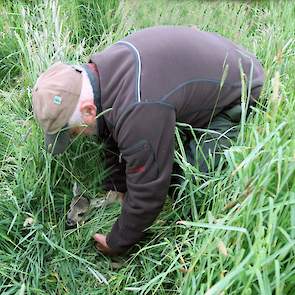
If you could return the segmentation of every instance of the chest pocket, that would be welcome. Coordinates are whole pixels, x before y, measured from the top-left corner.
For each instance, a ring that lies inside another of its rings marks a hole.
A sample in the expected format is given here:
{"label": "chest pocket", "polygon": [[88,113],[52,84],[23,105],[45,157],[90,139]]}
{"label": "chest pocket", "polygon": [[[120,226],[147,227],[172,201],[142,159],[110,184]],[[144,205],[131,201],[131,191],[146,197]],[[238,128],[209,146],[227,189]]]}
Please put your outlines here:
{"label": "chest pocket", "polygon": [[136,144],[126,149],[121,149],[121,155],[126,162],[126,170],[127,182],[130,181],[137,184],[146,183],[150,182],[158,178],[159,172],[158,166],[156,161],[154,152],[149,142],[144,139]]}

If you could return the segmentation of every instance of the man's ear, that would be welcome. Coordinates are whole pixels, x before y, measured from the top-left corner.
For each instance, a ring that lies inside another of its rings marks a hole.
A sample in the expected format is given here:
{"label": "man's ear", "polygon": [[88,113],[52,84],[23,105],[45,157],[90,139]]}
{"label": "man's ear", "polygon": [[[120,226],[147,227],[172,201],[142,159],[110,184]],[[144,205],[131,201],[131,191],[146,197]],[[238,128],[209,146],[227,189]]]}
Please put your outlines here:
{"label": "man's ear", "polygon": [[83,122],[87,125],[92,125],[95,123],[96,119],[96,107],[92,100],[86,100],[82,102],[81,101],[80,109],[81,115]]}

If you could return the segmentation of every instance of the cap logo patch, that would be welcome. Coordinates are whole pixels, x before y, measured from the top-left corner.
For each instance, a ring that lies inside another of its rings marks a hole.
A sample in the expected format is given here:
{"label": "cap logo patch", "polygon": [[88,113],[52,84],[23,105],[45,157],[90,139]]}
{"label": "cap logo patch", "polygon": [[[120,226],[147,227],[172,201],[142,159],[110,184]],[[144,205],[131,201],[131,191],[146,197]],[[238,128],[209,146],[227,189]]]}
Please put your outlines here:
{"label": "cap logo patch", "polygon": [[56,96],[53,97],[53,103],[56,104],[60,105],[62,102],[62,98],[61,97],[56,95]]}

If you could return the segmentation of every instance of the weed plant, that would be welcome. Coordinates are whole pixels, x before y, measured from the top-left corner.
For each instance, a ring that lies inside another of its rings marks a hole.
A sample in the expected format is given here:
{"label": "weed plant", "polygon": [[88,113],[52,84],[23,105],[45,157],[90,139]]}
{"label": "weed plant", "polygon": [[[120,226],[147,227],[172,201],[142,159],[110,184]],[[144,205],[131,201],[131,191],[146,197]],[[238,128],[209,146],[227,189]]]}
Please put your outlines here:
{"label": "weed plant", "polygon": [[[26,1],[0,1],[0,166],[0,294],[244,294],[294,294],[295,286],[295,135],[295,94],[294,90],[295,80],[294,68],[295,60],[295,7],[292,1],[134,1],[98,1],[94,0]],[[94,232],[108,233],[120,211],[118,206],[94,212],[89,221],[74,230],[65,229],[66,211],[70,201],[73,182],[78,181],[92,198],[102,193],[101,183],[106,174],[103,162],[103,144],[81,138],[74,142],[64,155],[53,158],[44,151],[42,132],[34,120],[31,105],[31,91],[38,75],[54,62],[59,60],[71,63],[85,63],[91,53],[101,50],[133,31],[149,26],[166,24],[193,25],[204,30],[216,32],[229,38],[247,48],[258,56],[265,68],[266,80],[261,99],[246,122],[242,121],[241,133],[236,144],[224,153],[223,162],[206,176],[187,162],[182,146],[181,123],[176,130],[177,149],[174,158],[182,168],[185,176],[184,181],[177,189],[176,200],[168,198],[163,211],[148,232],[148,238],[136,246],[131,254],[114,261],[96,252],[91,237]],[[23,226],[26,219],[31,218],[31,224]]]}

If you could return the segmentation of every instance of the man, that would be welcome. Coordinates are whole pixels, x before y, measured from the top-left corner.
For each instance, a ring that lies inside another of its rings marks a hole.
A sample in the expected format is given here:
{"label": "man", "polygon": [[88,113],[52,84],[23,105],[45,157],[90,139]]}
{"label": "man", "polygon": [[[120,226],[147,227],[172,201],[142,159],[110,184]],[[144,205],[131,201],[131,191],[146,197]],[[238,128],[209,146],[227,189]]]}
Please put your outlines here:
{"label": "man", "polygon": [[[173,164],[174,146],[174,131],[176,122],[188,123],[193,127],[212,129],[216,135],[205,141],[202,156],[196,154],[196,143],[188,137],[186,145],[188,158],[191,163],[199,165],[201,171],[206,172],[210,170],[207,158],[216,147],[218,151],[230,145],[230,140],[236,137],[241,114],[242,79],[245,82],[249,106],[254,105],[260,93],[264,78],[262,67],[254,56],[225,38],[213,33],[202,32],[194,28],[169,26],[144,29],[132,34],[101,52],[93,55],[88,64],[78,67],[57,63],[40,76],[33,91],[33,110],[39,122],[46,133],[46,146],[53,154],[63,152],[69,144],[71,134],[84,133],[90,135],[95,134],[101,139],[106,139],[108,147],[107,162],[112,169],[112,173],[105,184],[105,189],[119,191],[124,195],[121,214],[107,235],[95,234],[96,245],[103,253],[111,255],[123,253],[142,238],[146,229],[153,223],[163,206],[170,183]],[[221,138],[221,143],[216,141]]]}

